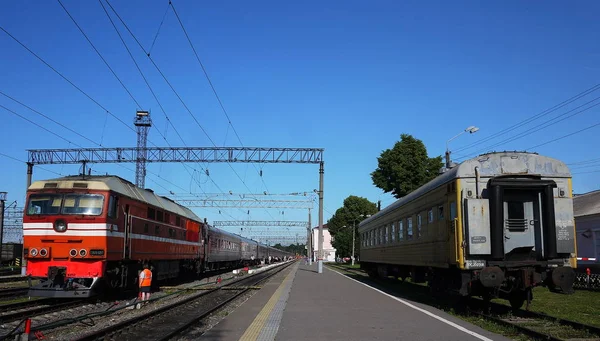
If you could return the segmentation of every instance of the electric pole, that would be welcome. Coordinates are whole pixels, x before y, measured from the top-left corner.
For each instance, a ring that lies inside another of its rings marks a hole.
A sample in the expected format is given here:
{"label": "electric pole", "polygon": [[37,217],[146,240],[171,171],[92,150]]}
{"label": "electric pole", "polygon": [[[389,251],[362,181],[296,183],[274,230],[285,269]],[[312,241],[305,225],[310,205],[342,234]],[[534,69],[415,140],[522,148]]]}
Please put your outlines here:
{"label": "electric pole", "polygon": [[1,256],[3,249],[3,244],[4,224],[4,219],[5,203],[7,196],[7,192],[0,192],[0,256]]}
{"label": "electric pole", "polygon": [[143,188],[145,187],[146,164],[147,156],[147,143],[148,131],[152,124],[149,112],[147,111],[137,111],[136,115],[134,119],[134,125],[136,126],[137,134],[137,149],[136,172],[136,186]]}

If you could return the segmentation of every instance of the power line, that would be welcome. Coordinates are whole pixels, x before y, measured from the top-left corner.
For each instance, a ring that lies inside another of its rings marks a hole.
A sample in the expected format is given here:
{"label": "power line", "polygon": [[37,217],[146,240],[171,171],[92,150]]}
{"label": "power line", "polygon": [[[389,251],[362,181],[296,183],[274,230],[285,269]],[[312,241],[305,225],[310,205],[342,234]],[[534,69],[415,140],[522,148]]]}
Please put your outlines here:
{"label": "power line", "polygon": [[[158,37],[159,33],[161,29],[167,14],[170,7],[170,3],[169,3],[160,23],[159,27],[151,45],[150,50],[149,48],[148,54],[150,54],[153,48]],[[100,2],[102,1],[100,0],[99,0]]]}
{"label": "power line", "polygon": [[[27,162],[11,156],[0,152],[0,156],[2,156],[12,160],[15,161],[22,163],[27,164]],[[37,168],[60,176],[64,176],[63,174],[41,167],[38,166]]]}
{"label": "power line", "polygon": [[548,144],[565,138],[587,130],[591,129],[595,127],[600,126],[600,123],[596,123],[596,124],[590,126],[579,130],[569,134],[559,137],[543,143],[527,148],[527,150],[530,150],[538,147],[543,146]]}
{"label": "power line", "polygon": [[596,159],[591,159],[577,162],[569,163],[566,164],[568,165],[575,165],[584,164],[600,162],[600,158],[594,158]]}
{"label": "power line", "polygon": [[[242,147],[244,147],[244,145],[226,109],[212,82],[204,65],[200,59],[198,54],[178,14],[176,10],[172,1],[169,1],[170,6],[171,6],[176,17],[189,44],[203,72],[203,73],[209,84],[215,97],[217,100],[222,111],[227,118],[228,122]],[[257,167],[253,164],[254,168],[259,174],[261,180],[267,191],[269,191],[267,186],[262,176],[262,169],[259,171]]]}
{"label": "power line", "polygon": [[[146,50],[121,17],[108,0],[106,2],[117,17],[136,42],[140,48],[147,56],[153,65],[176,96],[187,111],[192,117],[195,122],[213,145],[213,146],[217,146],[213,140],[209,135],[201,124],[191,110],[183,100],[179,94],[171,83]],[[249,187],[241,177],[230,164],[231,163],[227,163],[232,170],[248,190],[251,191]],[[270,218],[275,219],[268,211],[266,212],[272,217]]]}
{"label": "power line", "polygon": [[135,132],[135,129],[134,129],[102,105],[87,93],[84,91],[52,66],[30,49],[23,43],[11,34],[5,29],[0,25],[0,30],[1,30],[35,57],[48,67],[66,81],[85,96],[106,112],[116,119],[125,126],[132,131]]}
{"label": "power line", "polygon": [[[597,103],[588,107],[584,109],[573,113],[565,117],[564,116],[584,106],[596,101],[600,99],[600,96],[594,99],[553,118],[542,125],[533,130],[523,132],[512,137],[506,139],[500,142],[481,149],[476,152],[462,156],[456,159],[463,159],[469,156],[473,155],[477,155],[478,153],[486,151],[503,144],[506,143],[512,142],[521,138],[539,131],[563,121],[567,119],[587,111],[599,105],[600,103]],[[557,120],[559,117],[563,117],[562,119]]]}
{"label": "power line", "polygon": [[465,146],[455,149],[454,153],[455,152],[459,152],[463,150],[469,149],[482,143],[491,140],[508,132],[533,121],[539,118],[547,115],[591,93],[600,89],[600,83],[593,86],[560,103],[533,116],[502,130],[501,131],[490,136],[476,141]]}
{"label": "power line", "polygon": [[58,2],[85,38],[112,73],[132,99],[135,102],[139,109],[142,109],[142,107],[129,90],[117,75],[102,55],[91,41],[86,34],[66,8],[60,0],[57,0]]}
{"label": "power line", "polygon": [[67,130],[75,134],[88,141],[98,145],[103,148],[103,145],[95,142],[87,137],[76,131],[66,126],[59,122],[44,114],[37,110],[36,110],[20,101],[8,95],[0,90],[0,94],[23,106],[28,109],[41,116],[49,120]]}
{"label": "power line", "polygon": [[82,146],[72,142],[64,137],[44,127],[37,123],[32,121],[27,118],[8,108],[0,104],[0,108],[2,108],[11,113],[36,126],[63,140],[69,143],[79,147],[83,147]]}

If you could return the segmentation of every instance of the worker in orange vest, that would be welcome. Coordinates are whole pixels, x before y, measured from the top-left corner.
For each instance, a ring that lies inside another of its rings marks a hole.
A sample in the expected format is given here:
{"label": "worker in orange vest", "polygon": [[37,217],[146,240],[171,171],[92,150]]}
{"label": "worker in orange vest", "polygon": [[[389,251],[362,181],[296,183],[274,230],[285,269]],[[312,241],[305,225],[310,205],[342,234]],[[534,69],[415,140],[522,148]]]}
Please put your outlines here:
{"label": "worker in orange vest", "polygon": [[139,286],[142,298],[142,301],[147,301],[150,297],[150,291],[152,279],[152,273],[147,264],[145,264],[144,269],[140,272],[139,277]]}

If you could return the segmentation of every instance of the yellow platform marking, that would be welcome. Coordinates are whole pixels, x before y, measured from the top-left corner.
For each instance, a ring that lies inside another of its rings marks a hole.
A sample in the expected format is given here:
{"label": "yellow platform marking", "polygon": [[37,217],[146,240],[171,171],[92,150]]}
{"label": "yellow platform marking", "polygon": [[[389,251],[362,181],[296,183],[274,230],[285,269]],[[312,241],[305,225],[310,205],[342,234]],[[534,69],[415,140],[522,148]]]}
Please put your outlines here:
{"label": "yellow platform marking", "polygon": [[272,311],[279,299],[287,283],[291,280],[291,276],[295,270],[291,270],[286,277],[266,304],[256,317],[250,326],[246,330],[239,340],[240,341],[255,341],[258,337],[269,317]]}

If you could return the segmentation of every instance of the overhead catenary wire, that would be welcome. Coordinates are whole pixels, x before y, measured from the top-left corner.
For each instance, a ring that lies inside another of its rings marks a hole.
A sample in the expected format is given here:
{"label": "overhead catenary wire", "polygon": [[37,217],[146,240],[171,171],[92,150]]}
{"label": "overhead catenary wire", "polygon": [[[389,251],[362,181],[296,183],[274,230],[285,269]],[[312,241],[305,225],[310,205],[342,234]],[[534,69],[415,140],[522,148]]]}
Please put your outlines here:
{"label": "overhead catenary wire", "polygon": [[115,72],[90,39],[67,9],[62,3],[61,0],[57,0],[60,5],[82,34],[98,55],[114,76],[136,104],[139,109],[143,108],[136,99],[131,92],[123,82],[117,75]]}
{"label": "overhead catenary wire", "polygon": [[[116,78],[139,108],[143,108],[140,104],[118,76],[116,73],[98,50],[93,43],[89,38],[85,32],[77,22],[75,19],[69,12],[60,0],[57,0],[61,6],[65,11],[69,17],[92,47],[111,72],[115,78]],[[152,90],[138,65],[128,49],[127,50],[135,63],[138,70],[142,75],[147,84],[151,90],[157,101],[162,109],[163,108],[156,96]],[[186,165],[182,163],[184,167],[191,177],[191,174],[188,169]],[[159,133],[168,144],[166,137],[162,135],[158,129],[157,130]],[[106,14],[108,14],[105,9],[101,2],[100,2]],[[115,24],[111,20],[111,23]],[[124,43],[120,35],[119,36]],[[216,183],[214,184],[219,186]],[[180,137],[179,133],[177,132]],[[109,18],[110,20],[110,15]],[[166,112],[165,115],[166,117]],[[168,115],[167,118],[168,120]]]}
{"label": "overhead catenary wire", "polygon": [[[218,102],[221,109],[227,119],[228,123],[228,129],[231,125],[232,130],[236,136],[242,147],[244,146],[240,136],[235,128],[235,127],[212,81],[193,44],[189,35],[179,15],[174,6],[173,1],[170,0],[169,3],[186,38],[200,66],[207,81],[210,86],[215,97]],[[252,164],[257,172],[259,173],[261,180],[267,191],[269,191],[265,181],[262,175],[262,169],[260,170],[255,166],[257,165]]]}
{"label": "overhead catenary wire", "polygon": [[[205,129],[200,123],[196,117],[188,106],[160,68],[156,63],[152,57],[143,46],[138,39],[112,5],[110,1],[106,0],[106,2],[129,33],[140,48],[148,58],[153,66],[154,66],[165,82],[173,92],[183,106],[194,121],[200,128],[204,134],[212,144],[213,146],[218,147],[214,141],[210,136]],[[231,165],[229,161],[227,163],[234,173],[249,191],[251,191],[247,184],[235,170]],[[275,220],[275,219],[270,212],[266,211],[271,218]]]}
{"label": "overhead catenary wire", "polygon": [[[14,157],[0,152],[0,156],[25,164],[27,164],[27,162]],[[63,174],[50,170],[40,166],[38,166],[38,168],[50,173],[52,173],[59,176],[64,176]]]}
{"label": "overhead catenary wire", "polygon": [[72,142],[64,137],[35,122],[31,121],[31,120],[8,108],[0,104],[0,108],[2,108],[7,111],[34,125],[38,127],[63,140],[69,143],[79,147],[82,148],[82,146],[73,142]]}
{"label": "overhead catenary wire", "polygon": [[[170,124],[179,138],[186,147],[188,146],[180,133],[169,117],[164,107],[149,82],[147,78],[144,74],[128,46],[122,36],[104,5],[101,0],[98,0],[104,12],[118,36],[121,42],[125,48],[139,73],[158,105],[166,119],[168,124]],[[181,163],[188,174],[197,183],[200,188],[201,186],[190,171],[185,163],[181,162]],[[165,135],[162,134],[159,129],[153,126],[158,133],[169,147],[172,147]],[[221,191],[222,190],[215,180],[207,174],[208,177],[215,186]],[[205,170],[200,164],[200,167],[204,172]],[[191,168],[196,171],[192,166]]]}
{"label": "overhead catenary wire", "polygon": [[[65,129],[73,133],[86,140],[95,144],[97,143],[80,133],[66,126],[50,117],[31,107],[27,105],[13,97],[7,94],[0,90],[0,94],[8,98],[24,107],[41,116],[60,126]],[[103,147],[101,143],[98,144],[101,147]]]}
{"label": "overhead catenary wire", "polygon": [[44,64],[67,82],[76,89],[89,99],[99,107],[109,114],[130,130],[134,132],[136,131],[133,128],[105,107],[99,103],[99,102],[78,86],[75,84],[60,72],[42,58],[23,43],[0,25],[0,30],[6,34],[25,49]]}

